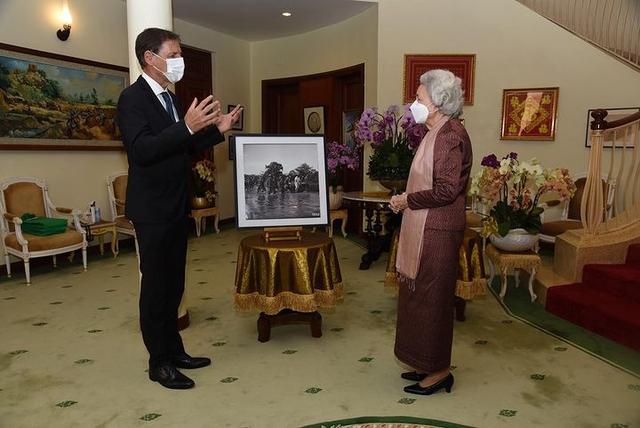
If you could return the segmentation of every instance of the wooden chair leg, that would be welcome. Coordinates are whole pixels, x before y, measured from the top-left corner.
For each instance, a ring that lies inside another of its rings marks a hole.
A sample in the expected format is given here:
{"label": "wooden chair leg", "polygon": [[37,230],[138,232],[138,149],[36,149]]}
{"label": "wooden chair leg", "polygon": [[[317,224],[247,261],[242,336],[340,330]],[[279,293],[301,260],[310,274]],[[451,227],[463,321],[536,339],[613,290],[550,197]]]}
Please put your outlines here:
{"label": "wooden chair leg", "polygon": [[57,268],[57,260],[56,255],[53,255],[52,257],[53,263],[53,267],[56,268]]}
{"label": "wooden chair leg", "polygon": [[85,272],[87,269],[87,249],[86,247],[82,249],[83,267]]}
{"label": "wooden chair leg", "polygon": [[347,217],[344,217],[342,220],[341,230],[342,232],[343,237],[345,237],[346,239],[347,234],[346,229],[347,221]]}
{"label": "wooden chair leg", "polygon": [[220,232],[219,227],[219,214],[215,214],[214,219],[214,228],[217,234],[221,233]]}
{"label": "wooden chair leg", "polygon": [[5,254],[5,261],[6,265],[7,275],[10,279],[12,277],[11,270],[11,266],[9,253]]}
{"label": "wooden chair leg", "polygon": [[25,259],[24,261],[24,265],[26,280],[26,285],[29,286],[31,285],[30,270],[30,266],[29,259]]}

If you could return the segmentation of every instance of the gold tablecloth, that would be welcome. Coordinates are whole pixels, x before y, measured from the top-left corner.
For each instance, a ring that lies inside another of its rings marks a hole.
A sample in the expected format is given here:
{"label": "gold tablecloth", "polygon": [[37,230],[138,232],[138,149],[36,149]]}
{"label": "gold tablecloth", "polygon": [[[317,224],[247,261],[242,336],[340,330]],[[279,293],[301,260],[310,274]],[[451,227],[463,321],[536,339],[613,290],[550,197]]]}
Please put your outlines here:
{"label": "gold tablecloth", "polygon": [[[485,276],[483,257],[481,249],[481,241],[477,232],[470,229],[466,229],[464,235],[463,241],[460,247],[459,254],[459,264],[458,277],[455,295],[466,300],[470,300],[478,296],[485,296],[487,289],[487,280]],[[385,286],[397,288],[399,285],[397,278],[395,265],[396,265],[397,250],[399,237],[399,229],[394,234],[387,264],[385,280]]]}
{"label": "gold tablecloth", "polygon": [[320,307],[333,307],[343,296],[343,287],[338,257],[333,240],[325,235],[303,232],[303,241],[287,241],[265,242],[261,234],[253,235],[242,240],[239,246],[235,282],[235,306],[238,311],[258,310],[273,316],[285,308],[301,312],[314,312]]}

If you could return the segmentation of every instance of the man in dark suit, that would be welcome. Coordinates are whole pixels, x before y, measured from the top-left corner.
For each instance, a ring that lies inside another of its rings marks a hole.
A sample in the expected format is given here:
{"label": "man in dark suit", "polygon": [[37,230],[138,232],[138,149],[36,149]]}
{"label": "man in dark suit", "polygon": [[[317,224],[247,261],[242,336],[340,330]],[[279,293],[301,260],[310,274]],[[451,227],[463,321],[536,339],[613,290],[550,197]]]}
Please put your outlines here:
{"label": "man in dark suit", "polygon": [[204,357],[192,357],[186,353],[177,327],[178,309],[183,294],[187,245],[188,181],[191,165],[191,155],[224,141],[223,133],[229,130],[238,119],[241,111],[239,107],[225,116],[220,113],[220,103],[209,96],[200,102],[195,98],[184,116],[174,94],[167,90],[168,85],[179,81],[184,71],[179,36],[173,32],[157,28],[149,28],[138,34],[134,50],[144,74],[121,93],[117,108],[117,119],[128,156],[129,170],[125,214],[134,224],[139,245],[140,269],[142,276],[139,306],[142,336],[149,355],[149,378],[170,389],[189,389],[195,382],[176,369],[193,369],[208,366],[212,360]]}

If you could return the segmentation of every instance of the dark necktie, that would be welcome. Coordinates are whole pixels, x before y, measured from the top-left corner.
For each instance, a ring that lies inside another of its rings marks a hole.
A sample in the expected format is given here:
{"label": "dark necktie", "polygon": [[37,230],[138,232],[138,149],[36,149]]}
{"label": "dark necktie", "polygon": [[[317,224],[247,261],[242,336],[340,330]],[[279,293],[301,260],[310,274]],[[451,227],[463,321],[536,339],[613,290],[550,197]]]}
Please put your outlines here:
{"label": "dark necktie", "polygon": [[162,92],[160,93],[163,98],[165,102],[165,108],[169,116],[174,123],[176,121],[173,108],[173,104],[171,98],[171,97],[168,92]]}

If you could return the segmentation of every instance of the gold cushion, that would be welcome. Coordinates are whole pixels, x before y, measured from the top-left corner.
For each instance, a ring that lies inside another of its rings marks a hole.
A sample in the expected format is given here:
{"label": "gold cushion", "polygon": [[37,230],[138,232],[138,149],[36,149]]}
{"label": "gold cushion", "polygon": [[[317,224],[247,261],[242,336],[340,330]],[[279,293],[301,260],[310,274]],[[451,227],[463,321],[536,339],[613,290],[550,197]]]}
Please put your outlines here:
{"label": "gold cushion", "polygon": [[581,221],[569,220],[563,221],[556,221],[545,223],[543,223],[540,232],[542,234],[550,236],[557,236],[569,230],[582,229],[583,227]]}
{"label": "gold cushion", "polygon": [[27,182],[19,182],[10,185],[3,191],[4,195],[6,211],[11,213],[19,217],[26,213],[31,213],[37,216],[45,217],[46,215],[42,188],[35,183]]}
{"label": "gold cushion", "polygon": [[466,226],[467,228],[471,228],[482,227],[482,217],[479,215],[467,209],[466,214]]}
{"label": "gold cushion", "polygon": [[[29,251],[40,251],[56,249],[82,243],[82,235],[78,232],[74,230],[67,230],[66,232],[48,236],[38,236],[27,234],[23,234],[24,238],[28,241],[28,247]],[[18,242],[15,233],[5,237],[5,245],[22,252],[22,247]]]}
{"label": "gold cushion", "polygon": [[[126,201],[126,191],[128,179],[128,175],[123,175],[114,179],[113,184],[113,189],[115,200]],[[124,206],[116,204],[116,209],[117,215],[124,215]]]}
{"label": "gold cushion", "polygon": [[129,229],[134,232],[134,227],[132,223],[125,217],[116,217],[115,221],[116,225],[116,227],[125,229]]}

